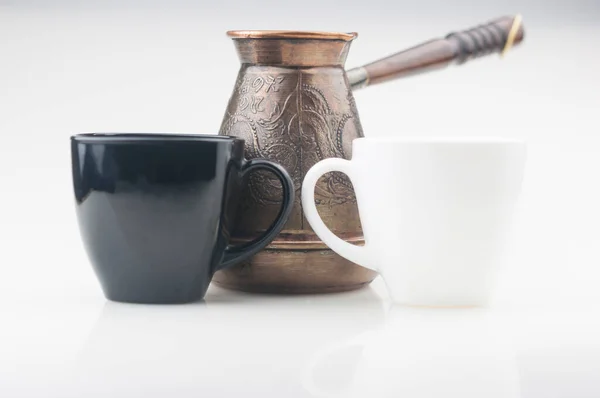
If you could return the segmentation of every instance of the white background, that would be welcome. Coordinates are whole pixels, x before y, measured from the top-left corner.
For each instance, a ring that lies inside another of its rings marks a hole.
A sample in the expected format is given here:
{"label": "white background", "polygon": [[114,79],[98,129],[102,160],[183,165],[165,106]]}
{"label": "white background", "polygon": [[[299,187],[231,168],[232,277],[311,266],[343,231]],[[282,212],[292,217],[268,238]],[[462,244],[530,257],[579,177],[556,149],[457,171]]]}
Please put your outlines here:
{"label": "white background", "polygon": [[[304,372],[314,364],[313,381],[320,388],[343,395],[368,391],[378,396],[449,397],[599,397],[600,393],[600,185],[600,5],[595,1],[453,1],[368,1],[245,2],[230,0],[209,5],[190,1],[56,2],[0,0],[0,397],[203,396],[309,397]],[[223,32],[230,29],[308,29],[359,32],[346,64],[349,69],[445,33],[518,11],[524,14],[526,41],[503,59],[493,56],[431,74],[371,87],[355,93],[365,135],[495,135],[525,138],[529,144],[529,154],[512,255],[502,274],[493,308],[483,312],[424,312],[391,307],[380,279],[361,292],[328,296],[276,297],[239,294],[211,287],[204,303],[172,307],[126,306],[105,301],[81,245],[74,216],[70,170],[69,135],[82,131],[155,131],[217,133],[239,66],[233,46]],[[343,343],[358,338],[354,347]],[[311,366],[314,354],[322,357]]]}

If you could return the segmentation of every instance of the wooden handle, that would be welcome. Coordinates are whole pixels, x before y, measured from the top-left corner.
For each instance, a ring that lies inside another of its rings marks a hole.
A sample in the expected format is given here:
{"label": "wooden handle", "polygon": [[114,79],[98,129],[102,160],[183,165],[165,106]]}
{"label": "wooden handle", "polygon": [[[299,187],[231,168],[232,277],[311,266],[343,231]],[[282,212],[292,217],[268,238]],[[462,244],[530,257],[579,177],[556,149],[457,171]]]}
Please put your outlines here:
{"label": "wooden handle", "polygon": [[472,59],[493,53],[500,52],[504,53],[514,46],[522,42],[525,34],[520,15],[499,18],[482,25],[466,30],[450,33],[443,38],[434,39],[403,51],[363,66],[346,71],[353,90],[391,80],[444,68],[453,63],[461,64]]}

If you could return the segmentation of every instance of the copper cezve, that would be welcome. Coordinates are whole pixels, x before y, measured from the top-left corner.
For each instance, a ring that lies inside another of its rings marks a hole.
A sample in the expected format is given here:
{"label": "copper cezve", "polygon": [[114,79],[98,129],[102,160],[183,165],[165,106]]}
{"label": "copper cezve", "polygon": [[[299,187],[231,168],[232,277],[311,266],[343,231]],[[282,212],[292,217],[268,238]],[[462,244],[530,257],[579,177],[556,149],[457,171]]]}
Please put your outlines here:
{"label": "copper cezve", "polygon": [[[386,58],[345,72],[344,65],[351,41],[357,37],[356,33],[301,32],[295,31],[229,31],[242,64],[219,133],[246,139],[246,158],[266,158],[283,165],[294,181],[297,194],[292,214],[284,229],[268,247],[244,263],[216,273],[213,280],[223,287],[248,291],[286,293],[309,293],[351,290],[368,284],[378,275],[335,254],[313,232],[304,215],[300,198],[301,184],[306,172],[319,161],[331,157],[350,159],[353,139],[364,136],[353,95],[353,90],[388,80],[432,70],[494,52],[504,51],[522,41],[524,32],[519,18],[504,17],[469,30],[449,34],[444,38],[432,40]],[[340,173],[330,173],[322,178],[317,185],[315,195],[318,211],[328,227],[344,240],[359,245],[364,242],[353,189],[347,177]],[[242,242],[251,240],[265,230],[276,216],[281,206],[280,186],[276,177],[262,172],[253,173],[244,197],[234,238]]]}

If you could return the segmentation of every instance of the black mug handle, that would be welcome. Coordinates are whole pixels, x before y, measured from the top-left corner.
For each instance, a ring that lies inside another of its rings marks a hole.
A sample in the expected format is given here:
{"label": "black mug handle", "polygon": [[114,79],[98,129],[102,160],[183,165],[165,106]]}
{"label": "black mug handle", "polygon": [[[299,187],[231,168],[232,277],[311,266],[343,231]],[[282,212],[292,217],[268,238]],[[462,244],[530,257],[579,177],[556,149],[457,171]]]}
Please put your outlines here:
{"label": "black mug handle", "polygon": [[241,245],[234,246],[230,245],[225,249],[224,258],[217,268],[219,270],[235,264],[254,255],[268,245],[279,233],[283,228],[288,219],[293,207],[295,196],[294,184],[291,178],[285,169],[278,164],[265,159],[251,159],[245,163],[242,169],[242,173],[244,174],[261,169],[271,172],[280,180],[283,189],[283,198],[282,205],[276,218],[269,228],[263,234],[252,241]]}

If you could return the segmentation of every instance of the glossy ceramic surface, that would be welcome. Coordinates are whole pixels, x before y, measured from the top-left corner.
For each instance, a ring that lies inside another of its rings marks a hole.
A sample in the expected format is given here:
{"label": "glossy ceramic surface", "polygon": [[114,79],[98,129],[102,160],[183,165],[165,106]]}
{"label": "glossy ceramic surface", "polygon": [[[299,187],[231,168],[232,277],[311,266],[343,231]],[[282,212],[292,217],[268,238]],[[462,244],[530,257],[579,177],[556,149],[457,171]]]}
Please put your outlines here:
{"label": "glossy ceramic surface", "polygon": [[[320,162],[307,172],[302,193],[303,208],[309,222],[319,237],[337,253],[358,264],[380,272],[394,301],[405,304],[435,306],[467,306],[487,304],[495,281],[495,273],[503,258],[505,244],[514,207],[520,191],[526,156],[526,145],[517,140],[468,138],[462,139],[379,139],[361,138],[353,141],[353,157],[351,161],[331,158]],[[342,172],[349,176],[355,189],[361,222],[366,239],[365,247],[348,244],[330,231],[318,214],[314,194],[316,182],[325,173],[333,171]]]}
{"label": "glossy ceramic surface", "polygon": [[[197,135],[145,134],[82,134],[71,137],[72,167],[77,216],[84,245],[107,298],[116,301],[148,303],[170,303],[194,301],[203,297],[215,271],[234,264],[249,257],[267,245],[280,231],[288,217],[294,201],[293,182],[283,168],[276,164],[262,159],[244,160],[244,141],[230,137]],[[252,242],[239,246],[231,246],[229,241],[238,206],[238,199],[250,171],[261,169],[276,175],[283,187],[282,206],[273,224]]]}

